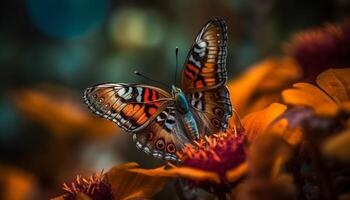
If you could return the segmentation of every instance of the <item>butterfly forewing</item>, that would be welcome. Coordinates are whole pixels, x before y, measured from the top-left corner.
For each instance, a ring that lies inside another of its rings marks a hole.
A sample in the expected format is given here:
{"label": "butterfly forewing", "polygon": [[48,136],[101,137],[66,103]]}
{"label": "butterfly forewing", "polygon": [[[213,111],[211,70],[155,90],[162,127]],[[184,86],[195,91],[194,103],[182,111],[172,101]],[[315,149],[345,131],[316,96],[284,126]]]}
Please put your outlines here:
{"label": "butterfly forewing", "polygon": [[155,157],[173,161],[177,160],[176,152],[182,148],[184,144],[190,142],[184,137],[180,127],[176,119],[176,110],[173,104],[173,100],[170,94],[159,88],[149,86],[132,84],[103,84],[92,87],[85,90],[84,97],[86,103],[91,110],[96,114],[102,117],[110,120],[116,123],[119,127],[132,134],[138,148]]}
{"label": "butterfly forewing", "polygon": [[128,132],[136,132],[147,126],[154,117],[164,109],[171,100],[170,94],[160,89],[154,87],[132,84],[121,84],[103,84],[92,87],[85,90],[84,97],[86,103],[91,110],[96,114],[104,118],[109,119]]}
{"label": "butterfly forewing", "polygon": [[207,88],[214,88],[219,86],[224,85],[227,78],[226,64],[227,44],[227,29],[224,21],[220,18],[212,18],[202,29],[196,38],[194,43],[188,54],[184,67],[182,74],[182,82],[181,80],[182,88],[186,91],[190,91],[199,90]]}
{"label": "butterfly forewing", "polygon": [[227,42],[227,29],[224,20],[220,18],[212,18],[202,29],[196,38],[195,42],[188,55],[184,68],[182,76],[182,88],[186,93],[191,106],[194,108],[194,111],[198,119],[205,128],[202,134],[211,134],[220,131],[224,131],[228,126],[228,121],[232,114],[232,106],[230,100],[228,91],[225,85],[227,78],[226,66]]}

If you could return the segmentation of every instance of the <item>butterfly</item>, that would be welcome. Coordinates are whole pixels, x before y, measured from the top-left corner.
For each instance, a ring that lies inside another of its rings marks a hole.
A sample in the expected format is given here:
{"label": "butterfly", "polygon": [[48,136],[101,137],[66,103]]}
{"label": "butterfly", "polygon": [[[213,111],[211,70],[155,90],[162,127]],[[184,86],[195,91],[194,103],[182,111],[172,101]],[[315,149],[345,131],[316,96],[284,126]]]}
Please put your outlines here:
{"label": "butterfly", "polygon": [[96,114],[115,123],[126,132],[132,135],[137,147],[146,153],[158,158],[171,161],[178,161],[177,153],[187,144],[191,143],[207,135],[226,130],[228,126],[228,121],[232,114],[232,107],[228,90],[226,86],[227,74],[226,66],[227,44],[227,27],[223,19],[216,17],[210,19],[202,28],[196,38],[189,52],[185,62],[181,76],[181,82],[179,88],[173,85],[170,93],[160,88],[147,85],[137,84],[113,83],[102,84],[87,88],[84,92],[84,99],[90,110]]}

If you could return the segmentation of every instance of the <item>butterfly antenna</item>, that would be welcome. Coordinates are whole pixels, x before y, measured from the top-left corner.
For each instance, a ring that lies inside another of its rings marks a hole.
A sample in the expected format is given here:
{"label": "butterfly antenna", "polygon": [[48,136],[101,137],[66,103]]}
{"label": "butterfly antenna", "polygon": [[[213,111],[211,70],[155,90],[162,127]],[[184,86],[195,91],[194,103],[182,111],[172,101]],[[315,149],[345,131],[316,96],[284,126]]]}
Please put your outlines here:
{"label": "butterfly antenna", "polygon": [[142,74],[136,70],[135,69],[134,74],[142,77],[150,81],[153,81],[154,82],[162,85],[169,89],[171,88],[166,84],[162,82],[152,79]]}
{"label": "butterfly antenna", "polygon": [[178,53],[179,49],[176,45],[175,52],[176,60],[176,64],[175,77],[174,83],[175,87],[177,84],[177,76],[178,62]]}

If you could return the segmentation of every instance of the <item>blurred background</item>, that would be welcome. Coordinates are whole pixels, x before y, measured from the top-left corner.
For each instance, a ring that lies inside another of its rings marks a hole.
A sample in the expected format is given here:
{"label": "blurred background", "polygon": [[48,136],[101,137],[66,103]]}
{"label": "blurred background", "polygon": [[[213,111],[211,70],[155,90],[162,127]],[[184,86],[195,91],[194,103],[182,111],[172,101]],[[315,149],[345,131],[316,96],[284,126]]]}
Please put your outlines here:
{"label": "blurred background", "polygon": [[[63,182],[69,182],[78,174],[88,175],[92,172],[108,169],[116,164],[134,161],[145,167],[161,166],[162,162],[156,160],[137,150],[132,140],[112,123],[93,116],[84,105],[81,97],[84,89],[95,84],[107,82],[130,82],[155,85],[134,75],[132,71],[137,70],[159,81],[171,84],[175,74],[175,46],[179,47],[179,62],[183,63],[187,53],[198,31],[211,16],[220,16],[227,20],[229,39],[227,67],[231,79],[256,62],[269,56],[280,55],[283,51],[282,45],[289,41],[292,34],[307,28],[320,26],[327,22],[339,22],[350,13],[350,0],[295,0],[291,1],[265,0],[192,0],[165,1],[157,0],[23,0],[20,1],[1,1],[0,6],[0,193],[0,199],[46,199],[62,194],[61,186]],[[154,199],[177,199],[170,187],[157,195]]]}

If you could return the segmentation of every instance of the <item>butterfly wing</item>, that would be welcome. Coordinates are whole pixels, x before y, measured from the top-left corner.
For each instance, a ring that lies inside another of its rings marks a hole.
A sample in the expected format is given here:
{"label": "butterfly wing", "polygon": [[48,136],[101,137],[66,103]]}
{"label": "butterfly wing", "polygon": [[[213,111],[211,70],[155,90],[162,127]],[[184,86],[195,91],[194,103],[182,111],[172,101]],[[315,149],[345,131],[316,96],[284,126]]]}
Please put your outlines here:
{"label": "butterfly wing", "polygon": [[112,121],[127,132],[131,133],[136,141],[137,147],[143,149],[143,151],[156,157],[171,160],[176,160],[176,150],[183,148],[183,143],[187,142],[180,129],[175,119],[175,109],[173,106],[173,100],[170,94],[163,90],[155,87],[133,84],[126,84],[121,83],[117,84],[103,84],[92,87],[85,90],[84,95],[85,102],[94,113],[102,117]]}
{"label": "butterfly wing", "polygon": [[134,134],[133,137],[134,141],[136,141],[136,146],[140,149],[146,153],[155,157],[167,160],[178,161],[178,156],[177,158],[176,152],[180,151],[184,146],[186,144],[191,142],[188,139],[185,135],[183,129],[178,122],[182,121],[177,117],[179,116],[174,106],[169,106],[164,110],[151,122],[149,126],[142,130],[142,134]]}
{"label": "butterfly wing", "polygon": [[188,54],[184,67],[182,74],[181,86],[184,91],[191,92],[197,90],[206,90],[209,88],[215,88],[225,84],[227,77],[226,65],[227,45],[227,29],[224,21],[220,18],[212,18],[201,30],[196,38],[194,43]]}
{"label": "butterfly wing", "polygon": [[84,95],[85,102],[94,113],[102,117],[112,121],[127,132],[137,132],[150,123],[154,116],[165,108],[167,103],[172,100],[170,94],[158,88],[148,86],[133,84],[125,84],[121,83],[119,84],[103,84],[92,87],[85,90]]}
{"label": "butterfly wing", "polygon": [[182,77],[181,87],[185,92],[196,115],[198,120],[205,122],[204,124],[205,128],[204,133],[209,134],[215,132],[227,130],[228,121],[231,116],[232,110],[232,106],[230,100],[229,93],[225,85],[227,78],[226,64],[227,46],[227,28],[223,19],[219,18],[212,18],[202,29],[196,38],[194,43],[189,53],[183,70]]}
{"label": "butterfly wing", "polygon": [[232,110],[232,106],[230,100],[229,92],[225,86],[221,86],[215,89],[202,91],[198,91],[188,94],[188,98],[191,106],[199,119],[206,123],[201,123],[205,126],[202,128],[205,128],[204,133],[208,134],[215,133],[221,131],[225,131],[228,126],[228,122],[231,116]]}

